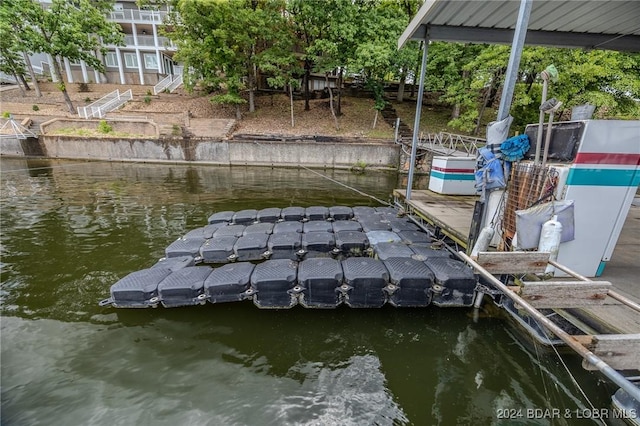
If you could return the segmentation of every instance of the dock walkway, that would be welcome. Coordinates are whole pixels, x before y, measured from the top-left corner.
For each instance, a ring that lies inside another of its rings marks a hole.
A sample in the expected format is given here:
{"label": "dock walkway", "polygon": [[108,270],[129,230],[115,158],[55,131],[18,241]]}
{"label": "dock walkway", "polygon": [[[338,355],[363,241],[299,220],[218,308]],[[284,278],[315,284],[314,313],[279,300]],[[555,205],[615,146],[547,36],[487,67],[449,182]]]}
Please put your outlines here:
{"label": "dock walkway", "polygon": [[[467,248],[469,231],[472,222],[475,202],[478,196],[459,196],[438,194],[428,190],[413,190],[411,200],[405,200],[405,189],[395,189],[394,198],[416,217],[436,228],[437,232],[448,237],[462,247]],[[607,281],[612,284],[611,289],[636,303],[640,303],[640,283],[637,278],[640,274],[640,201],[637,197],[632,204],[614,252],[602,275],[596,279],[600,282]],[[629,308],[611,297],[607,297],[602,305],[573,308],[556,308],[552,310],[589,336],[605,334],[640,336],[640,312]]]}

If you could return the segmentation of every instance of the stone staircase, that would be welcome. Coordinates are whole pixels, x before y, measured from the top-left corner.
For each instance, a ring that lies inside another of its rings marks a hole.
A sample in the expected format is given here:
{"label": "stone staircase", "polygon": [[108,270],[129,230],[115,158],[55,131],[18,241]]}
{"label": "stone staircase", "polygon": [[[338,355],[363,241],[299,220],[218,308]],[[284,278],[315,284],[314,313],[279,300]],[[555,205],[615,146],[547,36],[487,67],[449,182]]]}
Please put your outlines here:
{"label": "stone staircase", "polygon": [[[391,127],[395,128],[396,122],[398,117],[396,111],[390,103],[387,103],[385,107],[381,112],[383,118],[385,122],[389,124]],[[406,142],[412,140],[413,131],[407,124],[400,120],[398,131],[398,135],[399,139]]]}

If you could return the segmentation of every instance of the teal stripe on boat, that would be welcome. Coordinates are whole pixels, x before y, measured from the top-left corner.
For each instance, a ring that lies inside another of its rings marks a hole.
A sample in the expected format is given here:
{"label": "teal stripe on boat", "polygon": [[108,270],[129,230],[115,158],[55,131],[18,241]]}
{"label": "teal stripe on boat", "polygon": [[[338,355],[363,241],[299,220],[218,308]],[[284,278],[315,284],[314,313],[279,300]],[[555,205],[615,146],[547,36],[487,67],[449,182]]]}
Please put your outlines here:
{"label": "teal stripe on boat", "polygon": [[569,171],[567,179],[567,185],[609,186],[637,186],[640,182],[640,171],[633,169],[590,169],[574,168]]}
{"label": "teal stripe on boat", "polygon": [[451,173],[443,173],[435,170],[431,170],[430,174],[434,177],[444,180],[475,180],[474,174]]}

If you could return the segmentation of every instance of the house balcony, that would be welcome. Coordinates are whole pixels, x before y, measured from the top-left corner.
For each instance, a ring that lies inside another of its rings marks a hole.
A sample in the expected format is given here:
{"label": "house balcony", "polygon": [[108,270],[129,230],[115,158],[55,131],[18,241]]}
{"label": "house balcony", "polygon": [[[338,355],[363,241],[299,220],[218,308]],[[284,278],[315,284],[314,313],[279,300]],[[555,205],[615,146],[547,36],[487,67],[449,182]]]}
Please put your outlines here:
{"label": "house balcony", "polygon": [[132,48],[141,48],[142,50],[149,49],[154,49],[157,47],[162,50],[167,50],[172,51],[177,49],[174,43],[167,37],[158,36],[157,39],[158,43],[156,44],[154,37],[151,35],[137,35],[137,45],[136,42],[136,38],[132,35],[129,34],[124,36],[124,46],[119,47]]}
{"label": "house balcony", "polygon": [[139,23],[154,23],[161,24],[168,13],[169,12],[163,11],[142,10],[130,9],[125,9],[118,11],[111,11],[107,16],[108,19],[119,23],[126,23],[130,22]]}

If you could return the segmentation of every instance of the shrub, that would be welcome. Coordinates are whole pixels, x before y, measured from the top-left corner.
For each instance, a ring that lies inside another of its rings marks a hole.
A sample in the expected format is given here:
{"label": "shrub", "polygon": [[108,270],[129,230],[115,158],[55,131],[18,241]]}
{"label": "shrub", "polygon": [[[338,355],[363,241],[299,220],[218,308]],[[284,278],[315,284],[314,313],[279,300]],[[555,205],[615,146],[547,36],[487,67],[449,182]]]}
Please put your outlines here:
{"label": "shrub", "polygon": [[172,134],[173,136],[177,136],[181,135],[182,131],[180,126],[176,124],[173,124],[172,129]]}
{"label": "shrub", "polygon": [[11,118],[11,116],[10,112],[6,111],[2,113],[2,118],[7,118],[5,119]]}
{"label": "shrub", "polygon": [[88,92],[90,91],[88,83],[80,82],[78,84],[78,92]]}
{"label": "shrub", "polygon": [[151,103],[151,97],[149,96],[145,96],[143,100],[146,105],[147,103],[147,105]]}
{"label": "shrub", "polygon": [[112,132],[113,129],[112,126],[107,123],[106,120],[101,120],[98,125],[98,132],[105,134]]}
{"label": "shrub", "polygon": [[151,96],[152,95],[152,91],[151,90],[147,90],[146,94],[147,96]]}
{"label": "shrub", "polygon": [[32,108],[33,111],[39,111],[39,106],[37,105],[33,105]]}
{"label": "shrub", "polygon": [[84,103],[89,103],[93,100],[89,97],[86,97],[84,101],[86,102]]}

